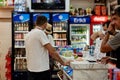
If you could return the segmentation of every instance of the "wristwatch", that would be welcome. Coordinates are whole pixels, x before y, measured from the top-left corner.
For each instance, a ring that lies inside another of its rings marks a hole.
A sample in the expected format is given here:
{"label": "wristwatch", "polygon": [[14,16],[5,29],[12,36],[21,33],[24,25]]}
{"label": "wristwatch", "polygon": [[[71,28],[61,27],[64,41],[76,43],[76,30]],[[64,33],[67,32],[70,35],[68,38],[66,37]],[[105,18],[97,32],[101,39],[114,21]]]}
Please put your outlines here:
{"label": "wristwatch", "polygon": [[110,31],[106,31],[106,33],[110,33],[108,34],[112,35],[114,34]]}
{"label": "wristwatch", "polygon": [[107,33],[111,35],[115,35],[117,32],[112,33],[111,31],[106,31],[105,35]]}

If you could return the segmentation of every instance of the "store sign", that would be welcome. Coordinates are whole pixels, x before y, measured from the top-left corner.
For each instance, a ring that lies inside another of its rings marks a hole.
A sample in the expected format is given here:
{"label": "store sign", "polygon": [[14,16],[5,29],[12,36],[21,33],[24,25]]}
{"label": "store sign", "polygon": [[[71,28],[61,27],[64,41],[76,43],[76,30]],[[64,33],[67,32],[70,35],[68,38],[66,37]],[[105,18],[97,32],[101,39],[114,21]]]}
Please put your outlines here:
{"label": "store sign", "polygon": [[52,15],[52,19],[54,23],[55,22],[58,21],[56,22],[63,21],[67,21],[69,18],[69,14],[67,13],[55,13]]}
{"label": "store sign", "polygon": [[16,22],[25,22],[30,20],[30,15],[28,14],[23,14],[25,13],[21,14],[13,14],[13,21]]}
{"label": "store sign", "polygon": [[89,24],[90,22],[90,17],[70,17],[70,23],[73,24]]}
{"label": "store sign", "polygon": [[108,16],[92,16],[91,18],[91,22],[106,22],[108,20]]}

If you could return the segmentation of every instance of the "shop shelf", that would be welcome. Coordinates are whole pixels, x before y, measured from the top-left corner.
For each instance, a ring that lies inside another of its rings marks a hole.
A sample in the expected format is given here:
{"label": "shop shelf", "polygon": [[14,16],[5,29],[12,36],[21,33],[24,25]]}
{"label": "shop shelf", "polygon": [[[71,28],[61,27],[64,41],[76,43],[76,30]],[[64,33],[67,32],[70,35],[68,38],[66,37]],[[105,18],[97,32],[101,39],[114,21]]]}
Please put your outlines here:
{"label": "shop shelf", "polygon": [[56,40],[68,40],[66,39],[53,39]]}
{"label": "shop shelf", "polygon": [[15,6],[0,6],[0,9],[12,9],[13,11],[14,7]]}
{"label": "shop shelf", "polygon": [[70,34],[76,36],[82,36],[87,34]]}
{"label": "shop shelf", "polygon": [[105,3],[94,3],[94,5],[105,5]]}
{"label": "shop shelf", "polygon": [[86,43],[85,40],[83,41],[72,41],[72,43],[81,43],[85,44]]}
{"label": "shop shelf", "polygon": [[26,59],[28,57],[15,57],[15,59]]}
{"label": "shop shelf", "polygon": [[12,16],[11,15],[11,13],[14,9],[14,7],[12,6],[0,6],[0,17],[1,21],[4,20],[6,21],[7,19],[9,22]]}
{"label": "shop shelf", "polygon": [[25,48],[25,46],[15,46],[15,48]]}
{"label": "shop shelf", "polygon": [[68,31],[52,31],[55,33],[66,33]]}
{"label": "shop shelf", "polygon": [[15,39],[15,41],[24,41],[26,39]]}
{"label": "shop shelf", "polygon": [[28,33],[30,31],[15,31],[15,33]]}

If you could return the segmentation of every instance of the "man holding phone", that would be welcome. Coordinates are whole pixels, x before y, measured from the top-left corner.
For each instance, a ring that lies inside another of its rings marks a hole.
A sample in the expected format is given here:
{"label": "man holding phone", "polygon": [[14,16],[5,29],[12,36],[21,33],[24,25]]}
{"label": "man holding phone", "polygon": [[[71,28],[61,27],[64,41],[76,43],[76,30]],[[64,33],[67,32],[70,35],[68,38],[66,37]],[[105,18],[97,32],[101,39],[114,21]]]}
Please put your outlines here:
{"label": "man holding phone", "polygon": [[[113,51],[115,53],[112,53],[116,55],[116,63],[117,61],[116,66],[118,68],[120,68],[120,32],[116,32],[116,28],[118,30],[120,30],[120,6],[118,7],[114,10],[114,13],[111,18],[111,22],[108,28],[105,36],[103,40],[101,46],[101,50],[100,48],[101,52],[105,53]],[[110,40],[108,40],[110,35],[114,35],[114,38]]]}

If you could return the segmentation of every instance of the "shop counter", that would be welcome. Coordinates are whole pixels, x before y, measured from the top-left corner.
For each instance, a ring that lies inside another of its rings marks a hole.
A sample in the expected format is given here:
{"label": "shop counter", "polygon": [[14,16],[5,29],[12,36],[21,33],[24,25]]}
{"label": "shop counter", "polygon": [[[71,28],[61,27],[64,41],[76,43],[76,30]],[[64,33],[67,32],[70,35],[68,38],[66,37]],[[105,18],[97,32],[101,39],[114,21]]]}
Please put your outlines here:
{"label": "shop counter", "polygon": [[[74,61],[70,63],[70,66],[73,70],[72,80],[108,80],[108,70],[107,65],[98,63],[96,62],[90,62],[86,60],[80,61],[78,61],[74,60]],[[72,56],[71,58],[65,57],[63,57],[62,55],[62,59],[65,60],[73,60]]]}

